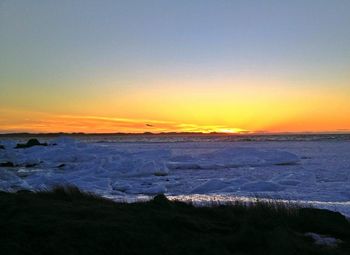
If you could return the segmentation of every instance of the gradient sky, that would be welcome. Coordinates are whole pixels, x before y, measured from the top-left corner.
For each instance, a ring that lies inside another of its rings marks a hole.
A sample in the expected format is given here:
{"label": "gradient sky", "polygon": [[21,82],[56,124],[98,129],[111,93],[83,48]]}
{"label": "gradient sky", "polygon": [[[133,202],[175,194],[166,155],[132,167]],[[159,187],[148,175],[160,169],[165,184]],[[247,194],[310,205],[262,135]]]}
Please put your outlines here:
{"label": "gradient sky", "polygon": [[0,0],[0,132],[110,132],[211,131],[234,132],[244,131],[257,132],[350,131],[350,0],[344,0],[232,0],[228,1],[212,0],[140,1],[38,0]]}

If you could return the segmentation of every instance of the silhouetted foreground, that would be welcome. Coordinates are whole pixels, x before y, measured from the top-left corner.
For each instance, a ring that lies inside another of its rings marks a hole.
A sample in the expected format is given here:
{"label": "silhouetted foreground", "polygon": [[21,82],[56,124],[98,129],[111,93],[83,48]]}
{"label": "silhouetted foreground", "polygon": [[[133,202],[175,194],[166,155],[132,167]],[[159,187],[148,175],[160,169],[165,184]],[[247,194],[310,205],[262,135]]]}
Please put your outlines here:
{"label": "silhouetted foreground", "polygon": [[[0,193],[0,254],[16,254],[138,254],[285,254],[350,254],[350,224],[342,214],[329,211],[316,209],[302,209],[295,206],[275,203],[259,203],[248,206],[240,204],[198,208],[179,202],[169,202],[162,194],[151,201],[130,204],[118,203],[89,194],[83,193],[75,188],[58,188],[50,192],[38,192]],[[335,237],[343,241],[336,247],[319,246],[315,244],[312,238],[303,234],[309,232]]]}

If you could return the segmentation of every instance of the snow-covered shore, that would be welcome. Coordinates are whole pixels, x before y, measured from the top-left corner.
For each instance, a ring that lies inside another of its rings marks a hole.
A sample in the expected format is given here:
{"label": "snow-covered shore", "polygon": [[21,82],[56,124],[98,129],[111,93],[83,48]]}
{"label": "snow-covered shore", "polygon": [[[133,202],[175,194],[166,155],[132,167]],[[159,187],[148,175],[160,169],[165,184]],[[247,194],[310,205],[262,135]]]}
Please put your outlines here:
{"label": "snow-covered shore", "polygon": [[0,163],[13,163],[15,167],[0,167],[0,190],[7,191],[49,189],[56,185],[68,184],[112,198],[132,201],[159,193],[165,193],[173,198],[203,202],[212,200],[225,201],[259,197],[299,201],[303,203],[339,211],[350,216],[350,141],[342,141],[234,142],[207,141],[199,142],[160,142],[156,143],[140,142],[96,143],[68,138],[61,138],[48,141],[49,146],[36,146],[24,149],[14,149],[16,142],[12,140],[0,141],[5,148],[0,150]]}

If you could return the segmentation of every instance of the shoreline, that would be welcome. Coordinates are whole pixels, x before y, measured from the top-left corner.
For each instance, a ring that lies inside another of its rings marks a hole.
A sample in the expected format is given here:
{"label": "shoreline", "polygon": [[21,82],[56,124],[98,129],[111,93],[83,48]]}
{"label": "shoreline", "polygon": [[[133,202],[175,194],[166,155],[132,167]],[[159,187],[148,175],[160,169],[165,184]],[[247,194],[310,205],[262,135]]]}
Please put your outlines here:
{"label": "shoreline", "polygon": [[[346,218],[338,213],[322,209],[305,208],[273,202],[267,203],[263,202],[247,205],[236,203],[231,205],[207,207],[196,207],[190,204],[169,200],[163,195],[156,196],[150,201],[127,204],[114,202],[91,193],[85,193],[74,187],[57,187],[51,191],[39,192],[24,192],[12,193],[0,192],[0,219],[2,240],[0,246],[7,255],[18,254],[73,254],[214,254],[296,254],[347,254],[350,250],[350,224]],[[317,240],[312,238],[316,235],[323,240],[334,240],[330,244],[317,244]]]}

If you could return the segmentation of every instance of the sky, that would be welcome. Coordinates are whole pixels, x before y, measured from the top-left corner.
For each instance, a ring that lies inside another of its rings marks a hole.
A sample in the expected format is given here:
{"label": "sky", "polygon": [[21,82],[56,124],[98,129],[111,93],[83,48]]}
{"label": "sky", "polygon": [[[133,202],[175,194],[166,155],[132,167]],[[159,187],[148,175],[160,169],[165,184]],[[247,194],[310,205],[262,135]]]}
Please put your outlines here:
{"label": "sky", "polygon": [[227,132],[231,133],[260,132],[350,132],[350,1],[346,0],[191,0],[163,1],[145,0],[110,1],[106,0],[35,0],[0,0],[0,133],[19,132],[102,132]]}

